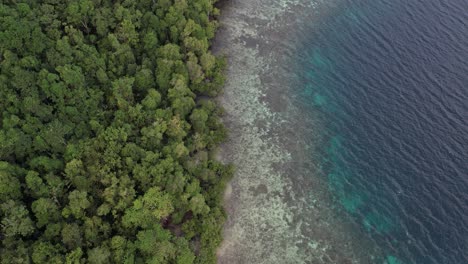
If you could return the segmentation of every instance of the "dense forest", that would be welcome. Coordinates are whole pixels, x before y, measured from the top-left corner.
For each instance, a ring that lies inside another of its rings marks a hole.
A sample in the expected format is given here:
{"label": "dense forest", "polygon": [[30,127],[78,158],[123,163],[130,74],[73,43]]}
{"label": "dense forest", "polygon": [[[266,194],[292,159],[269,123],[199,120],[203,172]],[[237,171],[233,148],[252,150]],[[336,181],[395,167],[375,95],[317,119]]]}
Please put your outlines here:
{"label": "dense forest", "polygon": [[212,0],[2,0],[0,6],[0,112],[1,118],[0,141],[0,263],[179,263],[215,263],[215,251],[221,240],[221,232],[225,214],[222,208],[222,195],[226,183],[232,175],[232,168],[215,160],[216,149],[227,133],[220,121],[221,110],[212,98],[218,94],[224,81],[223,71],[225,60],[210,54],[209,47],[217,26],[216,18],[219,14]]}

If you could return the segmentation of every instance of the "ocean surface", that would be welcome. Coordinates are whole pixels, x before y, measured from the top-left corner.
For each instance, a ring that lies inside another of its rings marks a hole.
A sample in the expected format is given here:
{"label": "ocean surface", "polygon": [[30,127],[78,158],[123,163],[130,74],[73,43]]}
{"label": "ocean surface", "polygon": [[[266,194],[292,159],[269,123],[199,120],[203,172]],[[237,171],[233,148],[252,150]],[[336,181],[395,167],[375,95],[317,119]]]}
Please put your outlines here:
{"label": "ocean surface", "polygon": [[336,201],[337,209],[346,211],[350,221],[355,221],[387,255],[386,263],[447,264],[468,264],[468,0],[336,0],[328,9],[327,13],[309,25],[305,22],[296,41],[298,54],[293,56],[300,85],[295,89],[296,99],[303,109],[321,119],[323,138],[318,153],[310,153],[319,157],[323,174]]}

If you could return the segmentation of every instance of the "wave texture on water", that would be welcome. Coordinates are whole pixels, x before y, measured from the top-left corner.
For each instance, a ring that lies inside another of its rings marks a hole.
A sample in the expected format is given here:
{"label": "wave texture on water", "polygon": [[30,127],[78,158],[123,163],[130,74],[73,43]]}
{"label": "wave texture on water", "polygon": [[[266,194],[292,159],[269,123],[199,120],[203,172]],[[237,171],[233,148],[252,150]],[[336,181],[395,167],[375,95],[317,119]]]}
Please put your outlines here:
{"label": "wave texture on water", "polygon": [[[354,221],[370,234],[382,250],[399,258],[399,262],[421,264],[468,264],[468,88],[468,12],[468,2],[463,0],[444,1],[362,0],[342,0],[327,17],[302,29],[304,37],[298,47],[303,52],[295,58],[300,62],[295,65],[301,83],[292,94],[299,94],[304,111],[321,117],[323,138],[319,150],[329,187],[335,198],[348,213],[350,221]],[[388,262],[397,260],[393,256]]]}

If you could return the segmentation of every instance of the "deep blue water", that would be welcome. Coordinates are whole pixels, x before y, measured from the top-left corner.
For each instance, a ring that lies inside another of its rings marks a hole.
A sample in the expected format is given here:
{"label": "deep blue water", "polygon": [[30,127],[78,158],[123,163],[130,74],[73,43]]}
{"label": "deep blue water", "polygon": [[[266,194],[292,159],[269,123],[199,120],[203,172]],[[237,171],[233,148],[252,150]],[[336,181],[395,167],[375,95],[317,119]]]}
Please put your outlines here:
{"label": "deep blue water", "polygon": [[302,84],[298,92],[303,103],[322,120],[324,137],[321,151],[324,173],[329,182],[329,187],[342,209],[347,211],[350,221],[357,221],[361,226],[389,256],[388,262],[427,264],[468,264],[468,0],[337,0],[336,6],[330,8],[330,12],[303,29],[305,38],[299,43],[298,70]]}

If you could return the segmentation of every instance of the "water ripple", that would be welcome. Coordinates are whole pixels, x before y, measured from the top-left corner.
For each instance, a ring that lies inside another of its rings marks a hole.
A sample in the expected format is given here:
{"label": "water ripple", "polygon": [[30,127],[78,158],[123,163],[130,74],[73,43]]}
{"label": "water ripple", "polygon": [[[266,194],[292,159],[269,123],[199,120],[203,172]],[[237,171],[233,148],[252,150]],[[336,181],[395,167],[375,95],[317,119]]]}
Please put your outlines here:
{"label": "water ripple", "polygon": [[324,134],[329,140],[323,147],[322,158],[334,196],[350,214],[350,221],[359,222],[391,256],[386,260],[422,264],[468,264],[468,103],[468,37],[466,33],[468,22],[468,2],[461,0],[446,1],[360,0],[344,0],[335,9],[332,16],[323,19],[320,24],[303,28],[304,39],[300,44],[301,55],[297,57],[297,71],[308,92],[302,99],[304,109],[321,114],[328,124]]}

